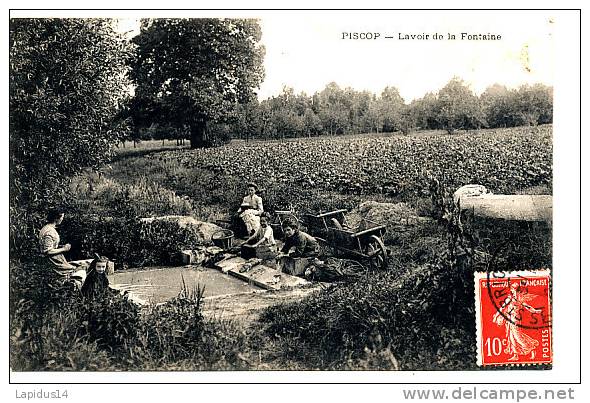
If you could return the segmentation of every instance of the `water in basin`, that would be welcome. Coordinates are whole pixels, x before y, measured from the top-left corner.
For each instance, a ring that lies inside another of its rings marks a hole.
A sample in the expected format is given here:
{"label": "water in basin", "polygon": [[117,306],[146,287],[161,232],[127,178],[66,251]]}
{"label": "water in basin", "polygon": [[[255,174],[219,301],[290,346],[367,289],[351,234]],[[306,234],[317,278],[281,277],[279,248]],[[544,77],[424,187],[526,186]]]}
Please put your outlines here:
{"label": "water in basin", "polygon": [[262,289],[246,282],[214,269],[208,268],[186,266],[188,267],[157,267],[116,272],[108,278],[112,287],[124,291],[129,291],[136,300],[152,303],[161,303],[175,297],[181,292],[183,285],[183,280],[190,291],[199,284],[204,290],[204,297],[251,292]]}

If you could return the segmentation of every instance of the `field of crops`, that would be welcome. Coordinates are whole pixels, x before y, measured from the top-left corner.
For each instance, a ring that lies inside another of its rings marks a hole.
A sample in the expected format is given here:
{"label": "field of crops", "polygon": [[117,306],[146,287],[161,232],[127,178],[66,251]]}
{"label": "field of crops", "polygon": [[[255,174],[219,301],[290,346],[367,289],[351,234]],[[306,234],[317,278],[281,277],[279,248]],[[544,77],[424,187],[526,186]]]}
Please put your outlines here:
{"label": "field of crops", "polygon": [[368,194],[381,193],[390,196],[421,194],[428,186],[428,175],[434,176],[451,189],[470,183],[483,184],[495,193],[511,193],[534,186],[542,186],[552,189],[552,125],[546,125],[536,128],[523,127],[482,131],[453,135],[409,136],[360,136],[346,139],[328,138],[284,142],[248,143],[211,149],[166,151],[148,157],[170,162],[179,163],[188,168],[204,168],[223,176],[229,176],[257,182],[263,187],[270,188],[279,184],[296,184],[302,188],[317,188],[345,193]]}

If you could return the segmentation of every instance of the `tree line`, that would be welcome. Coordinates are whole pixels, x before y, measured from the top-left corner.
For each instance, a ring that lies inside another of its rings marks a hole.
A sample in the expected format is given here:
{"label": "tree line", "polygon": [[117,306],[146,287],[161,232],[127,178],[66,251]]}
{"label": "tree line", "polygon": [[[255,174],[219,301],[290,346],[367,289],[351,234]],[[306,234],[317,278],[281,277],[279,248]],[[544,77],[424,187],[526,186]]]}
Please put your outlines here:
{"label": "tree line", "polygon": [[443,129],[451,133],[456,130],[544,124],[552,121],[552,88],[542,84],[524,85],[517,89],[510,89],[498,84],[491,86],[480,97],[476,96],[460,78],[454,77],[440,90],[406,104],[396,87],[387,87],[379,94],[341,87],[331,82],[322,90],[310,96],[304,93],[295,94],[292,88],[285,87],[279,95],[259,102],[254,92],[264,77],[263,65],[264,47],[260,44],[261,32],[256,21],[204,19],[191,20],[163,19],[142,21],[140,34],[133,38],[136,55],[132,58],[130,74],[136,90],[125,111],[130,119],[128,140],[157,139],[191,139],[191,147],[223,144],[232,138],[249,139],[278,139],[292,137],[380,132],[408,132],[416,130]]}
{"label": "tree line", "polygon": [[[436,93],[429,93],[419,99],[406,103],[396,87],[387,87],[379,94],[347,88],[341,88],[334,82],[327,84],[324,89],[309,96],[304,93],[296,94],[292,88],[285,86],[280,94],[262,101],[254,100],[244,103],[238,103],[222,122],[211,121],[207,128],[207,134],[220,144],[233,138],[242,139],[278,139],[327,135],[392,132],[407,133],[418,130],[446,130],[449,134],[461,129],[500,128],[551,123],[553,112],[553,88],[543,84],[523,85],[513,90],[499,84],[495,84],[486,89],[480,96],[476,96],[460,78],[455,77]],[[189,130],[172,126],[167,122],[153,122],[147,127],[135,129],[132,140],[153,139],[180,139],[189,136]]]}
{"label": "tree line", "polygon": [[437,93],[430,93],[409,103],[405,103],[396,87],[386,87],[379,95],[366,91],[357,91],[351,88],[341,88],[335,83],[330,83],[321,91],[309,96],[304,93],[294,94],[293,88],[285,87],[280,95],[260,102],[256,101],[238,106],[229,129],[232,135],[239,138],[259,138],[270,139],[305,136],[391,132],[401,132],[406,134],[410,131],[442,129],[451,133],[459,129],[493,128],[543,124],[552,122],[552,88],[542,84],[524,85],[514,90],[498,84],[491,86],[478,98],[460,78],[454,78]]}

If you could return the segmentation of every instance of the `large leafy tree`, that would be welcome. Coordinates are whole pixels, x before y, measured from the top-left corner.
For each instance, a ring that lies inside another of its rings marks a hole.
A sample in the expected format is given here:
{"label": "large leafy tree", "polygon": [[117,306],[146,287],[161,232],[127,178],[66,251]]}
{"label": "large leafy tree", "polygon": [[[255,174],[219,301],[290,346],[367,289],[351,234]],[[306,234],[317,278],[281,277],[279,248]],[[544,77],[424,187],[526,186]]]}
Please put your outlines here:
{"label": "large leafy tree", "polygon": [[552,87],[541,84],[527,85],[523,85],[517,89],[510,90],[500,84],[496,84],[486,89],[480,98],[486,115],[486,120],[489,127],[507,127],[525,125],[534,125],[548,123],[552,123],[553,93]]}
{"label": "large leafy tree", "polygon": [[455,77],[441,89],[438,95],[438,103],[437,114],[440,125],[450,133],[452,133],[457,129],[461,129],[480,128],[484,123],[484,117],[483,112],[477,97],[461,79]]}
{"label": "large leafy tree", "polygon": [[41,224],[40,216],[46,205],[60,202],[64,194],[64,184],[69,176],[78,172],[81,167],[95,167],[104,162],[124,130],[115,124],[120,105],[128,92],[129,84],[126,78],[126,59],[129,55],[129,44],[116,32],[114,20],[94,19],[11,19],[10,24],[10,88],[9,97],[10,189],[11,247],[18,248],[35,233],[35,227]]}
{"label": "large leafy tree", "polygon": [[427,129],[437,129],[441,127],[437,116],[438,102],[437,96],[434,94],[429,92],[419,99],[412,101],[409,106],[410,114],[418,129],[426,130]]}
{"label": "large leafy tree", "polygon": [[381,132],[384,125],[384,119],[380,102],[377,98],[375,94],[371,94],[371,96],[366,112],[364,116],[365,122],[365,131],[370,132],[376,131],[377,133]]}
{"label": "large leafy tree", "polygon": [[331,135],[340,134],[344,134],[347,130],[349,126],[349,107],[350,101],[347,97],[344,90],[339,87],[337,83],[331,81],[323,90],[317,94],[317,102],[314,102],[319,111],[318,115],[321,121],[325,131]]}
{"label": "large leafy tree", "polygon": [[262,123],[260,107],[257,100],[254,101],[238,105],[236,113],[236,117],[233,123],[233,129],[238,136],[247,140],[256,137],[261,133],[262,127]]}
{"label": "large leafy tree", "polygon": [[516,125],[534,125],[552,122],[553,112],[553,88],[542,84],[536,84],[534,85],[523,85],[513,92],[512,106],[514,119]]}
{"label": "large leafy tree", "polygon": [[205,145],[207,123],[212,122],[223,122],[231,117],[237,103],[246,103],[254,97],[254,89],[258,87],[264,76],[263,64],[264,48],[260,43],[261,31],[258,21],[251,19],[155,19],[142,20],[140,34],[133,39],[137,47],[137,56],[132,65],[132,78],[137,86],[135,92],[137,98],[142,99],[160,113],[150,115],[153,120],[166,122],[179,126],[190,126],[192,149]]}
{"label": "large leafy tree", "polygon": [[293,88],[284,85],[282,92],[276,97],[271,98],[269,102],[272,107],[273,113],[272,118],[273,126],[277,132],[277,136],[281,138],[290,137],[297,137],[305,132],[305,125],[303,117],[307,103],[305,94],[295,95]]}
{"label": "large leafy tree", "polygon": [[350,108],[349,115],[351,131],[354,133],[367,133],[372,128],[367,123],[366,117],[372,100],[372,94],[367,91],[356,91],[351,88],[347,88],[345,91],[350,101]]}
{"label": "large leafy tree", "polygon": [[393,132],[402,128],[402,114],[404,107],[404,101],[397,88],[387,86],[381,94],[380,101],[381,114],[384,120],[384,125],[383,130],[386,132]]}
{"label": "large leafy tree", "polygon": [[511,108],[513,103],[511,99],[512,96],[510,91],[505,86],[498,84],[494,84],[486,89],[482,94],[480,99],[488,127],[508,127],[514,125],[513,121]]}

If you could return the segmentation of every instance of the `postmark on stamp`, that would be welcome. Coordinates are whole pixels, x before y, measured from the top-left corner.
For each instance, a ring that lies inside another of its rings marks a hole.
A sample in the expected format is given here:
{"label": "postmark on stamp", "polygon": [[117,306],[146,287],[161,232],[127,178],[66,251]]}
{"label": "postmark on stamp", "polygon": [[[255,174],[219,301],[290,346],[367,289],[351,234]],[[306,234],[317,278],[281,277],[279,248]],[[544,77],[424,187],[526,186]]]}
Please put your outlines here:
{"label": "postmark on stamp", "polygon": [[475,302],[477,337],[477,362],[479,366],[548,364],[552,362],[551,302],[550,289],[551,279],[549,270],[534,270],[536,271],[492,272],[475,272]]}

